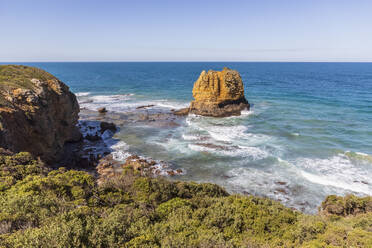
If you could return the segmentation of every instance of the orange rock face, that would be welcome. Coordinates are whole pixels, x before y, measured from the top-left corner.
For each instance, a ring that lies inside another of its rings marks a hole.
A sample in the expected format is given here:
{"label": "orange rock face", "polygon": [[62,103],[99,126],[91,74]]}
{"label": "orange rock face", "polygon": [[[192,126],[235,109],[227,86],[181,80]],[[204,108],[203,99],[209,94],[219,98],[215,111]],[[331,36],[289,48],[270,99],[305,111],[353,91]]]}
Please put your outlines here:
{"label": "orange rock face", "polygon": [[192,101],[189,110],[190,113],[207,116],[224,117],[234,115],[240,115],[241,111],[245,109],[249,109],[249,104],[245,98],[244,93],[244,86],[240,74],[235,70],[225,68],[221,71],[215,71],[211,70],[207,72],[203,71],[196,82],[194,83],[193,92],[194,101]]}
{"label": "orange rock face", "polygon": [[242,80],[239,73],[235,70],[225,68],[221,71],[215,71],[211,70],[207,72],[203,70],[198,79],[194,84],[193,91],[193,96],[196,101],[207,101],[211,102],[216,103],[222,102],[228,100],[237,100],[244,97],[244,88]]}

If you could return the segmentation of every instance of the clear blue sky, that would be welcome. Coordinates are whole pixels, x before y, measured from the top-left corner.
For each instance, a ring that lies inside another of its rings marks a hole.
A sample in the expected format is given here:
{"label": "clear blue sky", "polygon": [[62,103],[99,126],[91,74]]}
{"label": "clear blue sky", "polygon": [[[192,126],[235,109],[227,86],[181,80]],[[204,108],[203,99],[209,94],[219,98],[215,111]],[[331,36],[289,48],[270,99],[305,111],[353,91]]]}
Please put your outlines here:
{"label": "clear blue sky", "polygon": [[211,0],[147,0],[100,0],[0,0],[0,61],[179,61],[372,61],[372,0],[233,0],[227,1]]}

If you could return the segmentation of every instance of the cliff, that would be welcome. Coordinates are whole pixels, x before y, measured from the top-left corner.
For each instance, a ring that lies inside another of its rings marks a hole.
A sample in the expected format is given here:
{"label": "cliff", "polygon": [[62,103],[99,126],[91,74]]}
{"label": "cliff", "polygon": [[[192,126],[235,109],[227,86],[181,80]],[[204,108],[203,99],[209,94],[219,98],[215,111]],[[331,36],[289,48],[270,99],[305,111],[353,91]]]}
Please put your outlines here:
{"label": "cliff", "polygon": [[240,74],[235,70],[225,68],[221,71],[217,71],[209,70],[208,72],[204,71],[201,73],[198,79],[194,84],[193,91],[193,96],[195,100],[191,102],[189,110],[190,113],[206,116],[223,117],[235,115],[240,115],[242,110],[249,109],[249,104],[244,95],[244,86]]}
{"label": "cliff", "polygon": [[26,151],[48,163],[58,160],[61,156],[65,142],[80,140],[81,135],[76,125],[78,120],[79,106],[75,96],[65,84],[52,75],[40,69],[32,67],[12,65],[0,66],[0,147],[15,152]]}

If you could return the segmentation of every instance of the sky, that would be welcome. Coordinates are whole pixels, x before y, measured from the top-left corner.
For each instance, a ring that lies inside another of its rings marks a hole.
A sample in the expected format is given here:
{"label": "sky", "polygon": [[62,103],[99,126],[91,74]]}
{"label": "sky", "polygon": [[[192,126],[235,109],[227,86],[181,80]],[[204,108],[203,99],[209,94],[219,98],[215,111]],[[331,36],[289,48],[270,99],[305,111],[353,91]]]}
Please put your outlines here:
{"label": "sky", "polygon": [[0,61],[5,62],[72,61],[301,61],[372,62],[372,0],[223,0],[107,0],[0,0]]}

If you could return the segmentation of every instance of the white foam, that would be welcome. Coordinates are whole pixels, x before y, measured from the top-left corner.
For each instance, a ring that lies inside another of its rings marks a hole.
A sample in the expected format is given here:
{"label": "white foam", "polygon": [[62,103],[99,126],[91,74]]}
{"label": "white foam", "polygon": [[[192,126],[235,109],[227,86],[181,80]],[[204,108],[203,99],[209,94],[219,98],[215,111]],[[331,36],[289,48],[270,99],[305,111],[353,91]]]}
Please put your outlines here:
{"label": "white foam", "polygon": [[125,94],[123,95],[100,95],[92,96],[89,98],[95,102],[100,103],[114,103],[120,101],[124,101],[129,100],[131,95],[129,94]]}
{"label": "white foam", "polygon": [[[84,98],[85,99],[79,102],[79,103],[81,107],[92,110],[96,110],[99,108],[104,107],[110,111],[114,111],[122,109],[127,109],[128,107],[128,102],[131,98],[131,94],[127,94],[123,95],[102,95],[88,96]],[[129,103],[129,105],[133,105],[133,103]]]}
{"label": "white foam", "polygon": [[185,140],[191,141],[200,140],[201,140],[201,136],[199,135],[190,135],[182,134],[182,138]]}
{"label": "white foam", "polygon": [[252,110],[242,110],[240,115],[239,116],[235,116],[225,117],[225,119],[244,119],[251,115],[255,114],[256,113]]}
{"label": "white foam", "polygon": [[245,126],[237,125],[239,126],[212,126],[208,127],[206,131],[210,134],[213,139],[221,141],[232,141],[238,139],[246,138],[247,136],[245,132],[248,128]]}
{"label": "white foam", "polygon": [[[257,160],[265,158],[269,156],[268,150],[262,148],[273,138],[263,134],[258,134],[250,133],[249,130],[250,126],[246,125],[236,124],[242,122],[238,120],[234,120],[214,118],[208,118],[200,116],[190,115],[186,119],[186,125],[184,133],[182,135],[183,140],[189,143],[188,148],[194,151],[207,152],[223,156],[235,157],[234,156],[249,158],[252,160]],[[196,142],[203,142],[208,139],[208,144],[196,144]],[[251,111],[248,111],[244,114],[251,114]]]}
{"label": "white foam", "polygon": [[[268,152],[257,147],[241,146],[237,146],[239,147],[238,154],[243,157],[250,157],[254,159],[255,160],[263,159],[269,156]],[[231,156],[235,156],[233,152]]]}
{"label": "white foam", "polygon": [[188,103],[184,103],[178,102],[167,100],[157,100],[159,101],[154,101],[155,105],[157,105],[157,106],[169,109],[179,109],[188,107]]}
{"label": "white foam", "polygon": [[105,107],[107,110],[112,111],[122,112],[136,110],[137,107],[143,106],[154,105],[152,108],[165,109],[167,110],[172,109],[177,109],[187,107],[187,104],[183,102],[178,102],[164,99],[162,100],[144,100],[133,98],[134,94],[118,94],[114,95],[88,95],[81,101],[78,103],[83,107],[92,110],[97,110],[98,108]]}
{"label": "white foam", "polygon": [[347,182],[340,180],[335,179],[337,178],[331,178],[328,176],[324,176],[308,173],[302,170],[301,175],[311,182],[323,185],[331,186],[344,189],[362,193],[370,195],[372,191],[370,190],[368,186],[359,183]]}
{"label": "white foam", "polygon": [[195,152],[193,151],[191,151],[188,147],[188,143],[183,140],[179,138],[169,138],[165,140],[167,141],[161,140],[163,141],[153,141],[155,140],[148,141],[152,143],[150,144],[155,144],[163,147],[168,151],[166,152],[172,153],[177,155],[182,154],[190,155],[191,154]]}
{"label": "white foam", "polygon": [[188,128],[197,130],[202,131],[206,130],[204,129],[206,128],[202,128],[198,121],[198,119],[203,118],[201,117],[193,114],[189,114],[186,119],[186,124]]}
{"label": "white foam", "polygon": [[242,144],[247,144],[250,146],[254,146],[266,143],[274,138],[263,134],[249,133],[249,126],[245,125],[231,125],[230,121],[226,123],[226,119],[224,120],[216,119],[207,119],[204,117],[189,115],[186,119],[187,128],[193,130],[205,132],[209,134],[211,138],[217,141],[230,142]]}
{"label": "white foam", "polygon": [[[122,141],[117,142],[113,139],[108,139],[110,140],[105,141],[111,150],[111,156],[112,154],[114,160],[116,160],[120,162],[125,162],[127,158],[133,155],[133,154],[129,152],[129,145]],[[181,169],[181,173],[170,168],[169,164],[163,161],[155,160],[153,161],[157,162],[149,168],[155,175],[160,175],[167,176],[173,173],[176,174],[183,174],[187,173],[185,169]],[[152,160],[151,158],[142,156],[139,156],[141,159]]]}
{"label": "white foam", "polygon": [[[229,177],[227,180],[229,187],[238,192],[247,192],[251,194],[269,197],[278,200],[291,206],[295,200],[294,198],[288,198],[288,194],[292,194],[288,186],[290,183],[290,181],[282,175],[277,174],[270,171],[265,171],[260,169],[252,168],[234,168],[229,170],[227,174]],[[286,182],[288,184],[281,186],[276,183],[278,181],[282,182]],[[277,189],[280,189],[284,191],[278,191]]]}
{"label": "white foam", "polygon": [[355,152],[356,154],[368,157],[371,157],[372,155],[367,154],[365,153],[359,152]]}
{"label": "white foam", "polygon": [[247,116],[255,114],[254,113],[254,111],[252,110],[245,110],[241,111],[241,116]]}
{"label": "white foam", "polygon": [[129,148],[129,147],[124,141],[120,141],[115,144],[110,146],[111,149],[113,150],[111,154],[112,154],[114,160],[120,161],[123,162],[130,156],[132,155],[132,154],[128,152]]}
{"label": "white foam", "polygon": [[200,152],[206,152],[211,153],[222,156],[237,157],[244,157],[249,158],[253,160],[259,160],[268,157],[269,155],[266,151],[259,149],[261,148],[256,147],[240,146],[236,146],[232,147],[226,146],[226,149],[222,149],[217,147],[216,148],[208,146],[201,145],[195,144],[188,144],[189,149]]}
{"label": "white foam", "polygon": [[87,96],[91,94],[90,92],[79,92],[74,94],[78,97]]}
{"label": "white foam", "polygon": [[296,165],[300,168],[301,175],[308,180],[314,183],[340,188],[351,191],[372,195],[372,187],[371,182],[372,174],[371,170],[365,170],[361,167],[356,165],[344,154],[339,154],[327,159],[300,159],[296,161]]}

